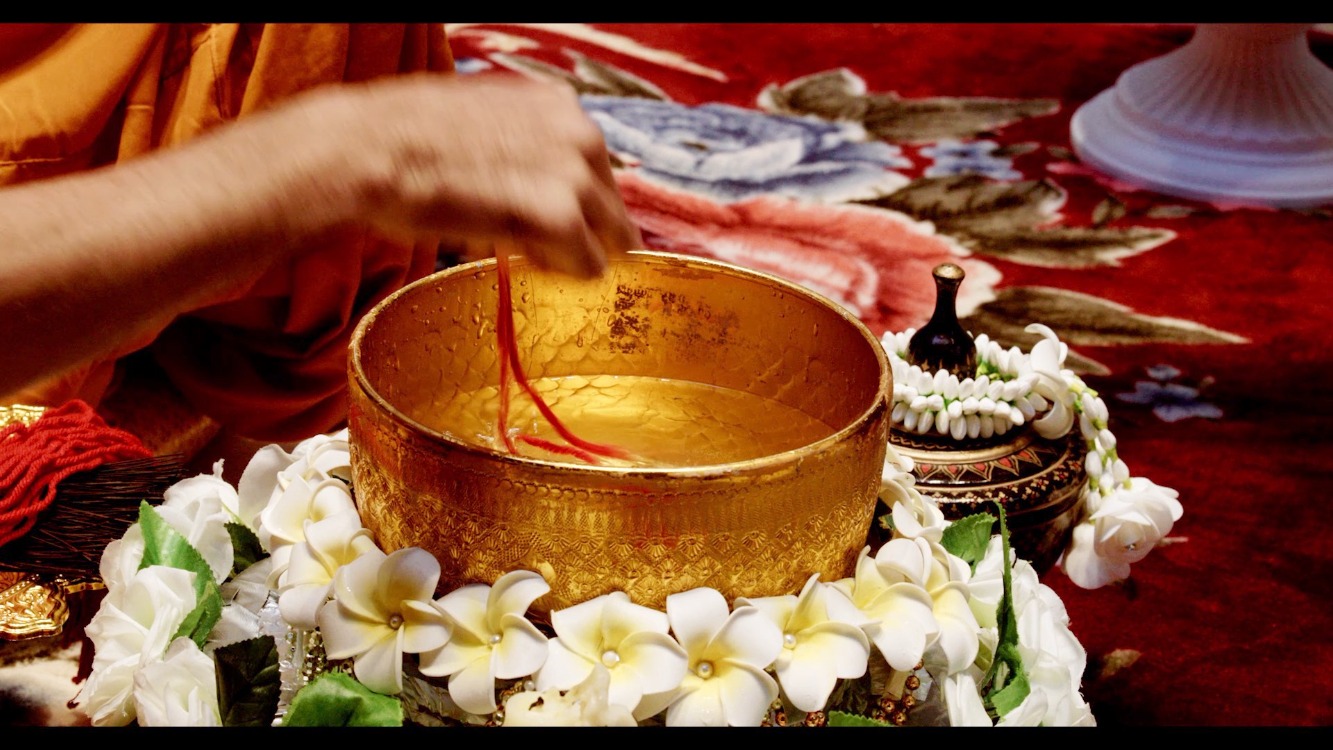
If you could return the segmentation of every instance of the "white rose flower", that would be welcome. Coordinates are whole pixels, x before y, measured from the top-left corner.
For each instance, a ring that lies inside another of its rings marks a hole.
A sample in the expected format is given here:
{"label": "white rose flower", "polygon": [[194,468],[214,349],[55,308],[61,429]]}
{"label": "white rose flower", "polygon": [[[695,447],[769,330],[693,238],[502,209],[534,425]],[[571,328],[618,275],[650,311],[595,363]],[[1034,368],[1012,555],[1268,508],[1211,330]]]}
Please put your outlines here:
{"label": "white rose flower", "polygon": [[1157,485],[1142,477],[1132,477],[1128,487],[1120,487],[1102,499],[1099,507],[1091,517],[1096,527],[1095,542],[1097,554],[1114,562],[1129,564],[1140,561],[1172,529],[1174,522],[1182,517],[1183,509],[1175,490]]}
{"label": "white rose flower", "polygon": [[218,702],[216,669],[214,659],[206,654],[188,637],[180,637],[171,642],[162,660],[146,665],[135,674],[133,696],[139,726],[173,726],[212,727],[221,725]]}
{"label": "white rose flower", "polygon": [[160,660],[175,633],[196,604],[193,572],[171,567],[154,565],[141,569],[123,586],[109,592],[84,631],[94,646],[92,672],[83,690],[84,708],[95,726],[122,726],[134,721],[133,683],[135,673],[144,666]]}
{"label": "white rose flower", "polygon": [[130,525],[122,537],[109,543],[104,550],[99,563],[99,574],[108,591],[118,590],[126,586],[132,580],[139,569],[145,549],[145,542],[141,528],[137,522]]}
{"label": "white rose flower", "polygon": [[[1003,576],[1004,570],[1001,538],[997,535],[993,535],[982,558],[978,562],[969,582],[969,605],[980,627],[993,629],[998,626],[997,614],[999,605],[1003,597]],[[1010,552],[1011,565],[1016,556],[1015,551],[1011,547]]]}
{"label": "white rose flower", "polygon": [[1069,628],[1069,618],[1063,603],[1055,592],[1039,581],[1036,572],[1027,561],[1020,559],[1015,562],[1011,578],[1019,639],[1019,654],[1028,677],[1030,692],[1026,699],[998,722],[998,726],[1053,726],[1090,725],[1093,721],[1091,711],[1080,692],[1082,675],[1086,667],[1086,652]]}
{"label": "white rose flower", "polygon": [[973,666],[942,678],[942,695],[947,710],[950,726],[978,726],[991,727],[993,724],[987,712],[979,690],[978,681],[983,676],[980,670]]}
{"label": "white rose flower", "polygon": [[1095,541],[1096,528],[1094,522],[1086,521],[1076,525],[1073,530],[1070,543],[1059,561],[1059,565],[1068,577],[1077,585],[1085,589],[1096,589],[1115,582],[1123,580],[1129,576],[1130,567],[1128,563],[1104,558],[1097,553]]}
{"label": "white rose flower", "polygon": [[208,636],[206,646],[210,651],[218,647],[235,643],[260,635],[263,627],[261,612],[271,590],[267,583],[268,576],[272,561],[268,556],[221,584],[220,593],[223,603],[220,619]]}
{"label": "white rose flower", "polygon": [[222,460],[214,464],[214,474],[202,474],[179,481],[164,491],[164,501],[155,508],[162,519],[189,542],[208,564],[216,582],[221,583],[231,572],[234,556],[231,537],[225,525],[236,520],[235,509],[238,503],[235,489],[221,477]]}
{"label": "white rose flower", "polygon": [[611,682],[611,672],[600,663],[594,664],[583,681],[566,691],[553,688],[542,691],[524,691],[511,696],[504,705],[504,720],[502,726],[585,726],[596,727],[619,726],[637,726],[637,722],[626,707],[609,700],[608,692]]}

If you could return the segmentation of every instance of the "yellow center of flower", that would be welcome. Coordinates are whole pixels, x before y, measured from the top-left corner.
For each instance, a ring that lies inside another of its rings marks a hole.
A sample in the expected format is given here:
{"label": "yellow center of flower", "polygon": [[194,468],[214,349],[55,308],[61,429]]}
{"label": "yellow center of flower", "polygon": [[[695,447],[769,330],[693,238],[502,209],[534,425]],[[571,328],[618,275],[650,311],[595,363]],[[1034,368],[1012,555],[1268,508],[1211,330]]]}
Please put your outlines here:
{"label": "yellow center of flower", "polygon": [[617,652],[615,650],[607,649],[601,656],[601,663],[608,668],[614,667],[620,663],[621,659]]}
{"label": "yellow center of flower", "polygon": [[714,668],[712,663],[708,661],[702,661],[697,664],[694,671],[697,676],[703,679],[708,679],[714,674]]}
{"label": "yellow center of flower", "polygon": [[794,649],[797,644],[797,639],[795,635],[791,633],[784,633],[783,640],[783,646],[787,649]]}
{"label": "yellow center of flower", "polygon": [[389,619],[388,624],[391,629],[397,629],[401,627],[405,619],[399,613],[394,613]]}
{"label": "yellow center of flower", "polygon": [[497,633],[492,633],[489,637],[488,641],[489,645],[493,646],[497,645],[501,642],[502,638],[501,634]]}

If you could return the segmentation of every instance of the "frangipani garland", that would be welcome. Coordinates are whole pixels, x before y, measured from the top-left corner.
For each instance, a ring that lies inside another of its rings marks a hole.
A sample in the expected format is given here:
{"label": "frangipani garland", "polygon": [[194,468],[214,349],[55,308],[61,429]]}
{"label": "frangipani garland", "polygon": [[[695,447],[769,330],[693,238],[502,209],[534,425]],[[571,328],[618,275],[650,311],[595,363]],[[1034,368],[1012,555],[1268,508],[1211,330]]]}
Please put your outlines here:
{"label": "frangipani garland", "polygon": [[[706,587],[672,594],[663,611],[638,605],[618,591],[552,613],[549,632],[527,619],[528,607],[549,589],[540,574],[521,570],[433,598],[440,570],[435,557],[418,548],[380,551],[359,522],[351,496],[347,432],[304,440],[289,454],[277,445],[259,450],[234,488],[221,478],[221,467],[175,485],[156,508],[144,502],[139,521],[105,551],[101,570],[109,593],[86,631],[95,649],[93,672],[78,700],[95,725],[397,724],[428,680],[443,714],[456,723],[620,725],[757,725],[773,721],[775,707],[791,720],[876,723],[875,697],[886,696],[894,708],[937,724],[1093,724],[1093,717],[1078,688],[1087,657],[1071,631],[1062,604],[1025,561],[1014,557],[988,515],[948,524],[935,504],[915,490],[909,463],[889,446],[882,479],[882,498],[890,509],[894,536],[877,550],[862,549],[852,578],[827,583],[812,575],[799,594],[727,600]],[[322,636],[328,658],[347,660],[351,675],[331,670],[306,683],[290,671],[282,677],[283,706],[272,681],[282,632]]]}
{"label": "frangipani garland", "polygon": [[933,432],[957,440],[998,436],[1029,421],[1042,437],[1053,439],[1065,436],[1077,421],[1087,449],[1085,464],[1086,484],[1081,492],[1083,512],[1059,564],[1078,586],[1093,589],[1128,578],[1131,564],[1144,558],[1168,533],[1184,513],[1176,490],[1159,486],[1144,477],[1134,477],[1117,452],[1115,435],[1108,428],[1109,413],[1104,400],[1064,363],[1069,349],[1045,324],[1030,324],[1025,330],[1043,336],[1026,355],[1015,346],[1006,350],[983,333],[975,337],[977,377],[961,379],[944,369],[931,373],[907,362],[905,354],[915,329],[887,334],[880,340],[890,360],[894,381],[892,421],[902,429],[919,433]]}

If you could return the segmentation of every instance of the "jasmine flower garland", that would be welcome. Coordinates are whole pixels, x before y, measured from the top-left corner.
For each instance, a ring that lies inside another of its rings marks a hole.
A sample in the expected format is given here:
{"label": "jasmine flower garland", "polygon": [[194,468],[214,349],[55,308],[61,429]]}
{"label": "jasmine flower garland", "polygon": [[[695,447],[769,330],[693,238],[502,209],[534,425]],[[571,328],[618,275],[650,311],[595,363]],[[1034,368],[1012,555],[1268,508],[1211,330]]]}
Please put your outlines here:
{"label": "jasmine flower garland", "polygon": [[1184,513],[1176,491],[1133,475],[1116,450],[1117,440],[1109,428],[1109,412],[1101,396],[1064,364],[1069,348],[1044,324],[1031,324],[1025,330],[1043,337],[1026,355],[1016,347],[1004,348],[984,334],[975,336],[977,376],[961,379],[945,370],[930,373],[906,361],[905,354],[915,329],[885,334],[881,341],[890,361],[894,379],[892,422],[903,430],[923,434],[933,432],[954,440],[990,438],[1030,422],[1041,436],[1052,439],[1064,437],[1077,421],[1086,448],[1085,471],[1087,480],[1081,494],[1083,512],[1059,565],[1078,586],[1093,589],[1128,578],[1131,564],[1142,560],[1168,533]]}

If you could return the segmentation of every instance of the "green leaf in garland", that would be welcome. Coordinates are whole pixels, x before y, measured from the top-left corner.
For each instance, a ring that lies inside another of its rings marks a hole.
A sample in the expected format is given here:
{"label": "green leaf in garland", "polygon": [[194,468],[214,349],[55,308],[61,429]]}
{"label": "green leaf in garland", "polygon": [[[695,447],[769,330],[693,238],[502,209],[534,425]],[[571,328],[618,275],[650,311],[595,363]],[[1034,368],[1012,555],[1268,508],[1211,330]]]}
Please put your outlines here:
{"label": "green leaf in garland", "polygon": [[[1012,588],[1012,567],[1008,562],[1011,556],[1006,517],[1003,507],[997,503],[1003,560],[1007,563],[1002,566],[1003,594],[997,614],[998,638],[995,657],[981,684],[985,694],[984,703],[997,717],[1002,716],[1025,699],[1029,692],[1029,686],[1018,647],[1017,617],[1014,611]],[[999,669],[1001,663],[1008,668],[1003,674]]]}
{"label": "green leaf in garland", "polygon": [[880,528],[892,534],[892,533],[896,532],[896,527],[893,521],[891,513],[879,515],[877,520]]}
{"label": "green leaf in garland", "polygon": [[1024,673],[1018,672],[1005,687],[991,694],[990,699],[998,717],[1004,716],[1022,703],[1030,693],[1029,681]]}
{"label": "green leaf in garland", "polygon": [[210,567],[198,551],[166,522],[154,508],[145,501],[140,502],[139,524],[144,536],[145,548],[140,568],[162,565],[195,572],[194,583],[196,606],[186,617],[173,637],[189,637],[202,648],[205,644],[208,635],[221,617],[222,601],[221,594]]}
{"label": "green leaf in garland", "polygon": [[258,538],[252,530],[240,523],[230,522],[225,525],[231,537],[234,554],[234,561],[232,571],[232,575],[238,575],[257,562],[268,556]]}
{"label": "green leaf in garland", "polygon": [[869,714],[877,700],[873,692],[872,676],[868,669],[860,678],[854,678],[842,679],[837,682],[834,689],[825,703],[825,712],[831,714],[835,712],[858,714]]}
{"label": "green leaf in garland", "polygon": [[272,637],[257,637],[217,648],[214,652],[217,674],[219,707],[223,726],[270,726],[277,711],[281,686],[281,680],[276,643]]}
{"label": "green leaf in garland", "polygon": [[989,543],[996,518],[988,513],[977,513],[954,521],[945,529],[940,544],[950,553],[964,560],[975,569],[975,564],[983,558]]}
{"label": "green leaf in garland", "polygon": [[828,714],[827,726],[832,727],[892,727],[892,724],[865,716],[839,711],[833,711]]}
{"label": "green leaf in garland", "polygon": [[372,691],[345,673],[337,672],[326,672],[310,682],[295,695],[281,726],[401,726],[403,722],[403,710],[401,702],[397,698]]}

